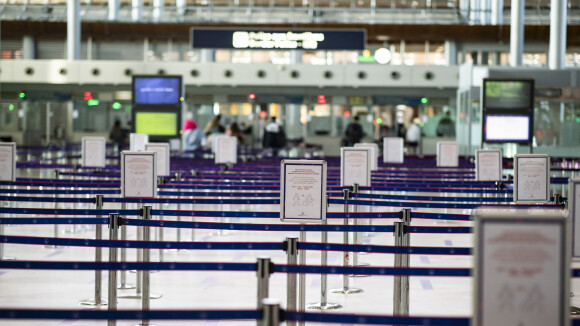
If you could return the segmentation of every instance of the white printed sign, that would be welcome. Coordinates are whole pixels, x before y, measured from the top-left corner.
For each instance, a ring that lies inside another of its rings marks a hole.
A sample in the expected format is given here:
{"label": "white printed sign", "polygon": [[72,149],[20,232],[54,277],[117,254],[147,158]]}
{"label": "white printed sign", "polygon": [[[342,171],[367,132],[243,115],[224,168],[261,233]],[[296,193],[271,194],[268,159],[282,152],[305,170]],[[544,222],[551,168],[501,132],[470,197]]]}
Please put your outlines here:
{"label": "white printed sign", "polygon": [[147,144],[149,140],[149,136],[146,134],[131,133],[130,136],[130,150],[133,151],[144,151],[145,149],[145,144]]}
{"label": "white printed sign", "polygon": [[12,142],[10,143],[2,142],[0,145],[0,181],[16,181],[16,144]]}
{"label": "white printed sign", "polygon": [[437,142],[437,167],[458,167],[458,147],[457,142],[445,141]]}
{"label": "white printed sign", "polygon": [[326,203],[327,165],[326,161],[318,160],[281,160],[281,189],[280,193],[281,213],[281,221],[307,222],[323,222],[326,218]]}
{"label": "white printed sign", "polygon": [[572,256],[576,258],[580,257],[580,178],[574,178],[569,180],[569,200],[569,208],[570,220],[572,224]]}
{"label": "white printed sign", "polygon": [[569,325],[569,301],[570,255],[568,251],[568,234],[566,219],[562,211],[541,209],[527,210],[488,209],[475,211],[476,230],[475,269],[476,299],[474,303],[474,326],[523,326]]}
{"label": "white printed sign", "polygon": [[121,154],[121,191],[122,197],[129,197],[152,198],[156,197],[157,186],[156,161],[156,152],[134,151],[123,151]]}
{"label": "white printed sign", "polygon": [[375,171],[378,170],[378,156],[379,152],[378,145],[373,143],[358,143],[353,146],[359,148],[357,147],[370,148],[371,150],[371,171]]}
{"label": "white printed sign", "polygon": [[169,140],[170,148],[171,151],[180,151],[181,149],[181,139],[177,138],[173,139],[171,139]]}
{"label": "white printed sign", "polygon": [[224,135],[216,136],[215,145],[216,145],[215,152],[215,164],[226,163],[237,163],[237,138]]}
{"label": "white printed sign", "polygon": [[82,137],[82,167],[95,167],[104,168],[106,165],[106,139],[103,137]]}
{"label": "white printed sign", "polygon": [[550,202],[549,194],[550,178],[550,157],[546,154],[517,154],[514,158],[514,171],[515,175],[513,191],[513,198],[516,203],[527,203]]}
{"label": "white printed sign", "polygon": [[475,157],[476,181],[502,181],[502,149],[481,149],[476,151]]}
{"label": "white printed sign", "polygon": [[384,137],[383,140],[383,163],[404,163],[404,139],[400,137]]}
{"label": "white printed sign", "polygon": [[169,143],[147,143],[145,146],[145,151],[157,152],[156,158],[157,156],[157,176],[170,176],[170,147]]}
{"label": "white printed sign", "polygon": [[341,149],[341,186],[351,186],[355,184],[359,184],[359,186],[371,186],[371,149],[367,147],[345,147]]}

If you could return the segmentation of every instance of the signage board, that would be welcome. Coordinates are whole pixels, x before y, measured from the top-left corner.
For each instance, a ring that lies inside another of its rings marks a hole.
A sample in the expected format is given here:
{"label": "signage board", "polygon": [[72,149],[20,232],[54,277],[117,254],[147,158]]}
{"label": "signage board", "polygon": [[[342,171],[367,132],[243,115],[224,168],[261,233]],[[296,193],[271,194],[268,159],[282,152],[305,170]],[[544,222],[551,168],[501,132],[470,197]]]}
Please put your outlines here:
{"label": "signage board", "polygon": [[16,181],[16,143],[12,142],[0,142],[0,181]]}
{"label": "signage board", "polygon": [[367,147],[343,147],[341,150],[341,186],[351,186],[355,184],[359,184],[359,186],[371,186],[371,149]]}
{"label": "signage board", "polygon": [[363,29],[341,29],[337,30],[327,29],[277,29],[273,28],[267,29],[231,28],[202,28],[196,27],[191,29],[191,40],[192,48],[197,49],[201,48],[224,49],[267,50],[364,50],[366,47],[366,31]]}
{"label": "signage board", "polygon": [[282,221],[303,222],[323,222],[326,218],[326,195],[327,173],[327,165],[326,161],[320,160],[281,160],[281,188],[280,192],[281,214],[280,216]]}
{"label": "signage board", "polygon": [[502,181],[502,149],[480,149],[476,151],[475,155],[475,159],[476,181]]}
{"label": "signage board", "polygon": [[121,193],[122,197],[156,198],[157,186],[157,167],[156,152],[134,151],[123,151],[121,154]]}
{"label": "signage board", "polygon": [[135,133],[131,133],[130,136],[130,150],[133,151],[144,151],[145,149],[145,144],[149,142],[149,137],[147,134]]}
{"label": "signage board", "polygon": [[147,143],[145,146],[145,151],[156,152],[156,156],[157,162],[156,160],[157,170],[157,176],[170,176],[170,147],[169,143]]}
{"label": "signage board", "polygon": [[215,164],[226,163],[230,163],[234,164],[237,163],[237,138],[225,135],[220,135],[215,137]]}
{"label": "signage board", "polygon": [[383,140],[383,163],[404,163],[404,139],[400,137],[384,137]]}
{"label": "signage board", "polygon": [[550,156],[546,154],[516,154],[514,158],[514,171],[513,198],[516,203],[537,203],[544,202],[546,203],[550,201]]}
{"label": "signage board", "polygon": [[181,151],[181,139],[177,138],[174,138],[169,140],[170,148],[171,151]]}
{"label": "signage board", "polygon": [[576,258],[580,257],[580,178],[571,178],[569,182],[568,204],[572,231],[572,257]]}
{"label": "signage board", "polygon": [[569,296],[570,260],[567,223],[565,213],[560,210],[530,209],[526,210],[503,209],[485,209],[474,212],[475,228],[475,264],[474,275],[475,292],[473,326],[522,326],[569,325]]}
{"label": "signage board", "polygon": [[104,168],[106,165],[106,141],[105,137],[82,137],[82,167],[93,167]]}
{"label": "signage board", "polygon": [[437,143],[437,167],[458,167],[458,147],[457,142],[451,141],[442,141]]}
{"label": "signage board", "polygon": [[354,145],[355,148],[366,147],[371,149],[371,171],[375,171],[378,170],[378,158],[379,152],[378,145],[374,143],[358,143]]}

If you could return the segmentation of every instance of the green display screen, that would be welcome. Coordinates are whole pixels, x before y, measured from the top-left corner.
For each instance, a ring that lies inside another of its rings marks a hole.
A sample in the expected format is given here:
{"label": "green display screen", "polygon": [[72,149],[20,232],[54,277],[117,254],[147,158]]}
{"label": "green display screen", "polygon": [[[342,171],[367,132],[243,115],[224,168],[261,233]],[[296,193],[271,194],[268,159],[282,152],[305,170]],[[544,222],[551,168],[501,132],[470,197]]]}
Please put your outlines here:
{"label": "green display screen", "polygon": [[136,133],[142,133],[155,136],[173,136],[178,135],[178,117],[177,113],[157,112],[137,112],[135,115],[135,123]]}
{"label": "green display screen", "polygon": [[529,81],[509,81],[485,80],[485,104],[487,108],[510,109],[522,109],[531,107],[533,104],[531,99],[533,95],[532,83]]}

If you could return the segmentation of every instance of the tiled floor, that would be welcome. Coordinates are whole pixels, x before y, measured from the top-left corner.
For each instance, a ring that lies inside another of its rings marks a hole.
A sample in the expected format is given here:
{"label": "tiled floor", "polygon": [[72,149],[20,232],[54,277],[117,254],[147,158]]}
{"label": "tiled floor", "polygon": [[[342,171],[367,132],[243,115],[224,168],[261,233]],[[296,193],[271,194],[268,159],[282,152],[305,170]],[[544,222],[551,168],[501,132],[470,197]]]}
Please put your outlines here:
{"label": "tiled floor", "polygon": [[[153,293],[163,294],[160,299],[151,300],[151,309],[252,309],[256,307],[256,276],[254,272],[180,272],[162,271],[151,275],[151,288]],[[56,271],[0,270],[0,308],[93,309],[79,304],[79,300],[94,296],[95,273],[87,271]],[[410,315],[415,316],[470,316],[472,312],[472,278],[432,277],[410,277]],[[341,304],[344,308],[332,313],[347,313],[391,315],[393,310],[393,276],[350,278],[351,286],[363,289],[364,293],[347,295],[328,293],[328,301]],[[271,257],[274,263],[287,263],[284,251],[258,251],[194,250],[188,251],[164,251],[164,261],[227,262],[256,262],[257,257],[265,255]],[[28,245],[5,245],[5,254],[23,260],[74,261],[90,261],[94,259],[94,249],[83,247],[69,247],[53,249]],[[260,232],[228,231],[223,234],[213,230],[195,230],[194,241],[272,242],[283,241],[286,236],[298,236],[298,232]],[[473,239],[471,234],[411,234],[411,246],[458,247],[471,247]],[[411,267],[473,267],[472,256],[411,255]],[[105,321],[52,320],[46,321],[14,320],[1,320],[0,324],[9,326],[32,325],[106,325]],[[7,235],[41,236],[53,236],[53,226],[11,225],[4,228]],[[199,206],[195,209],[255,211],[277,211],[279,207],[272,205],[225,205],[221,207],[214,205]],[[284,308],[286,299],[286,274],[273,274],[270,283],[270,297],[280,299]],[[195,322],[157,321],[156,325],[255,325],[255,321],[199,321]],[[375,266],[393,266],[394,256],[389,254],[364,254],[359,257],[360,261]],[[320,276],[308,274],[306,285],[307,302],[318,302],[320,295]],[[94,227],[78,227],[75,233],[69,233],[71,226],[60,226],[59,237],[94,238],[95,234]],[[394,245],[393,233],[374,233],[363,236],[363,242],[380,245]],[[411,225],[469,226],[472,222],[442,221],[414,219]],[[140,309],[141,301],[135,299],[118,299],[118,309]],[[342,265],[342,252],[328,252],[328,265]],[[328,289],[342,287],[342,276],[330,275],[328,279]],[[307,264],[320,264],[320,252],[307,251]],[[281,223],[276,219],[242,219],[240,223]],[[329,243],[342,243],[342,233],[330,232]],[[361,211],[398,211],[398,208],[361,207]],[[175,241],[177,229],[166,229],[165,240]],[[469,210],[431,210],[417,209],[422,212],[430,211],[469,214]],[[307,241],[320,241],[322,235],[318,232],[308,232]],[[191,241],[191,231],[182,229],[182,241]],[[103,275],[103,297],[107,294],[107,271]],[[343,205],[330,205],[329,212],[343,211]],[[129,239],[135,239],[137,230],[133,227],[128,227]],[[136,258],[134,250],[129,250],[129,260],[133,262]],[[372,221],[376,224],[392,224],[392,220]],[[133,325],[136,321],[120,321],[117,325]],[[159,250],[153,250],[152,259],[159,259]],[[196,218],[197,221],[217,221],[212,218]],[[342,220],[329,220],[329,224],[342,224]],[[132,293],[136,290],[119,290],[119,294]],[[134,282],[135,274],[128,273],[129,282]],[[35,207],[29,204],[18,203],[18,206]],[[574,297],[571,302],[580,305],[580,301]],[[575,279],[572,283],[576,288],[580,285]],[[107,259],[107,249],[102,256]],[[182,209],[192,209],[183,205]],[[119,207],[111,205],[104,208]]]}

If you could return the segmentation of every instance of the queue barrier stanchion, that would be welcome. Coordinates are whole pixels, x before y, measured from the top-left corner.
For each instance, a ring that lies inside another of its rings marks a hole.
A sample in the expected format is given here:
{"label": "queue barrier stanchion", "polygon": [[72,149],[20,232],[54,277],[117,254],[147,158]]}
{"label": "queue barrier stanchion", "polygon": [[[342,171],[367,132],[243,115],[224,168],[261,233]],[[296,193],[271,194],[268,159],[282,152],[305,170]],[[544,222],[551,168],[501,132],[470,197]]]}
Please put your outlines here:
{"label": "queue barrier stanchion", "polygon": [[[409,312],[409,276],[405,275],[403,276],[399,275],[395,275],[394,278],[393,305],[393,316],[408,316]],[[402,221],[394,222],[394,228],[395,246],[401,247],[409,245],[406,244],[409,240],[407,229],[407,225]],[[409,264],[409,254],[394,254],[394,268],[407,268]]]}
{"label": "queue barrier stanchion", "polygon": [[[181,241],[181,228],[176,228],[176,241],[179,242]],[[174,173],[175,181],[179,181],[178,182],[182,180],[182,173],[178,172]],[[177,206],[177,210],[180,211],[181,211],[181,203],[178,203]],[[180,222],[181,220],[181,215],[178,215],[177,217],[177,221]]]}
{"label": "queue barrier stanchion", "polygon": [[[334,289],[331,290],[332,293],[353,294],[363,292],[363,290],[358,288],[351,288],[349,285],[349,275],[345,273],[342,277],[343,281],[343,285],[342,288]],[[349,252],[344,250],[343,255],[343,267],[349,267]],[[352,197],[349,189],[343,189],[343,199],[346,200],[351,199]],[[343,235],[343,241],[344,245],[349,245],[349,232],[344,230]],[[349,205],[345,203],[344,208],[344,213],[349,213]],[[344,217],[344,225],[347,226],[349,225],[348,217]],[[289,311],[291,309],[288,307]]]}
{"label": "queue barrier stanchion", "polygon": [[[161,242],[164,241],[164,229],[163,227],[159,227],[158,229],[157,227],[157,236],[158,234],[157,240]],[[160,176],[158,177],[157,178],[157,184],[160,185],[164,185],[165,181],[164,177]],[[163,249],[159,249],[159,261],[163,262],[164,254]],[[158,202],[157,206],[159,210],[161,210],[163,204]],[[163,218],[160,215],[159,219]]]}
{"label": "queue barrier stanchion", "polygon": [[[298,302],[298,312],[305,312],[306,300],[306,274],[300,273],[298,276],[299,295]],[[306,265],[306,251],[302,249],[299,253],[299,265],[304,266]],[[301,224],[302,228],[299,234],[299,242],[306,242],[306,232],[304,229],[304,224]],[[303,326],[305,325],[304,321],[299,321],[298,325]]]}
{"label": "queue barrier stanchion", "polygon": [[[4,243],[0,243],[0,261],[3,260],[12,260],[16,259],[14,257],[10,257],[4,256]],[[5,231],[4,224],[0,224],[0,236],[5,234]],[[8,206],[8,201],[1,201],[0,203],[0,207],[7,206]],[[12,186],[7,186],[5,187],[9,190],[11,187]],[[0,189],[2,188],[1,186]]]}
{"label": "queue barrier stanchion", "polygon": [[[340,309],[343,307],[339,304],[327,302],[327,274],[321,274],[321,288],[320,290],[321,298],[320,302],[314,303],[307,305],[307,309],[330,310]],[[321,266],[328,266],[328,251],[324,250],[321,253]],[[328,231],[321,231],[321,243],[328,243]],[[328,208],[329,202],[327,195],[326,202]],[[326,225],[327,223],[325,219],[322,223],[322,225]]]}
{"label": "queue barrier stanchion", "polygon": [[[59,229],[58,224],[55,223],[53,227],[53,236],[54,238],[58,238]],[[53,176],[55,180],[58,180],[60,175],[60,171],[55,169],[54,171],[53,169]],[[58,200],[57,202],[58,195],[55,193],[53,196],[54,200],[55,198],[54,205],[54,209],[57,210],[58,208]],[[44,247],[47,248],[59,248],[55,245],[48,245]]]}
{"label": "queue barrier stanchion", "polygon": [[[269,257],[258,257],[257,264],[257,276],[258,280],[257,285],[257,308],[258,310],[263,308],[263,300],[269,296],[269,279],[274,270],[274,266]],[[258,320],[257,323],[258,326],[262,325],[262,321]]]}
{"label": "queue barrier stanchion", "polygon": [[[136,289],[136,284],[127,283],[127,270],[119,270],[120,278],[120,283],[117,289]],[[127,226],[123,225],[120,225],[121,235],[121,240],[126,241],[127,239]],[[123,262],[127,261],[127,247],[120,247],[120,257]],[[127,206],[127,205],[124,201],[121,205],[121,210],[125,211]]]}
{"label": "queue barrier stanchion", "polygon": [[[274,299],[270,298],[264,298],[262,302],[263,308],[263,316],[262,323],[258,322],[258,326],[280,326],[281,317],[280,304],[279,300]],[[288,322],[287,321],[287,325],[292,325],[292,323]]]}
{"label": "queue barrier stanchion", "polygon": [[[140,273],[142,273],[142,311],[150,311],[150,270],[144,270]],[[142,210],[143,212],[143,219],[147,221],[152,219],[152,206],[143,206]],[[144,242],[150,241],[150,236],[151,230],[146,227],[142,227],[143,235],[142,237]],[[146,263],[150,262],[150,250],[146,248],[143,252],[143,262]],[[143,319],[141,325],[145,326],[149,326],[149,319]]]}
{"label": "queue barrier stanchion", "polygon": [[[147,286],[149,292],[149,284],[146,284],[144,276],[145,276],[145,271],[136,270],[136,285],[135,287],[137,293],[133,294],[127,294],[118,296],[118,298],[133,299],[142,299],[147,296],[148,300],[151,299],[158,299],[162,297],[162,295],[149,293],[145,295],[145,286]],[[137,229],[138,241],[150,241],[150,234],[151,230],[147,227],[143,226]],[[145,220],[151,220],[152,214],[152,207],[149,205],[144,205],[140,210],[140,216]],[[137,249],[137,262],[145,262],[145,257],[147,253],[147,259],[150,260],[150,249]],[[143,237],[147,234],[147,240]],[[148,277],[150,271],[147,271]]]}
{"label": "queue barrier stanchion", "polygon": [[[359,252],[356,251],[352,253],[352,266],[355,267],[362,266],[366,266],[369,264],[363,264],[359,263]],[[354,231],[353,234],[353,245],[361,245],[361,233]],[[360,185],[356,183],[351,186],[350,192],[351,190],[351,198],[353,197],[352,194],[360,194]],[[367,277],[368,275],[357,274],[353,274],[348,277]],[[353,207],[353,213],[358,213],[358,205],[354,204]],[[360,223],[356,217],[353,220],[353,225],[356,226]],[[355,196],[354,199],[359,198]]]}
{"label": "queue barrier stanchion", "polygon": [[[294,311],[296,310],[297,298],[297,275],[294,273],[287,273],[287,309]],[[287,254],[287,265],[297,265],[298,249],[298,237],[287,237],[284,243],[284,249]],[[296,325],[295,321],[288,321],[287,324],[289,326],[294,326]]]}
{"label": "queue barrier stanchion", "polygon": [[[191,228],[191,241],[195,241],[195,228]],[[193,169],[189,172],[191,172],[192,177],[194,177],[198,175],[198,174],[197,170]],[[191,211],[194,211],[195,205],[193,202],[194,197],[192,196],[190,196],[190,198],[192,202],[191,207]],[[195,222],[195,218],[196,217],[192,216],[192,222]]]}
{"label": "queue barrier stanchion", "polygon": [[[94,299],[84,299],[79,302],[84,305],[98,306],[107,305],[107,300],[103,299],[101,294],[102,290],[102,270],[95,270],[95,293]],[[97,211],[103,210],[103,195],[96,195],[93,202],[94,202]],[[100,263],[102,260],[102,248],[98,246],[95,246],[95,262]],[[102,224],[95,224],[96,236],[96,240],[102,240]],[[97,218],[99,215],[97,212]]]}
{"label": "queue barrier stanchion", "polygon": [[[117,311],[117,270],[109,270],[108,287],[108,303],[109,301],[108,310],[111,311]],[[120,214],[112,213],[109,216],[109,239],[115,241],[113,240],[118,240],[118,230],[120,225],[122,225],[122,221],[119,215]],[[109,263],[116,263],[117,261],[118,248],[110,247],[109,250]],[[108,319],[108,326],[116,326],[116,320],[112,319]]]}

